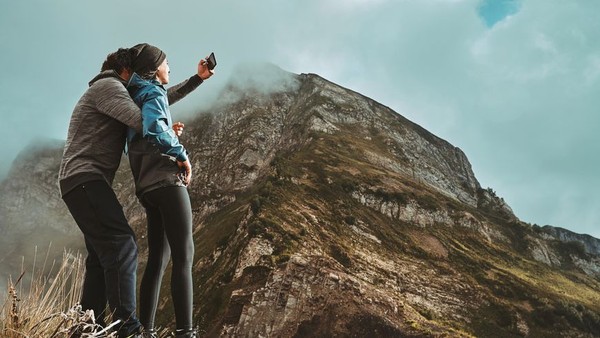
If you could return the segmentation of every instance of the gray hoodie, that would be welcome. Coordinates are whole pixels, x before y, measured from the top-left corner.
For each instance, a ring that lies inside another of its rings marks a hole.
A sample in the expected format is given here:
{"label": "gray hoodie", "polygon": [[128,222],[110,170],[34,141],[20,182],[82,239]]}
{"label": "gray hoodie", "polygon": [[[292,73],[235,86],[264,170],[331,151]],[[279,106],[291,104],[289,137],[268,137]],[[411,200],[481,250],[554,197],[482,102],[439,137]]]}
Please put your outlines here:
{"label": "gray hoodie", "polygon": [[[72,114],[62,160],[59,173],[59,183],[62,197],[82,183],[95,180],[104,180],[111,186],[121,160],[126,138],[127,128],[132,127],[141,133],[141,115],[139,107],[134,103],[125,87],[126,82],[120,78],[116,72],[109,70],[101,73],[89,82],[90,86],[77,103]],[[170,104],[175,103],[197,87],[203,81],[195,74],[187,80],[168,89],[168,96]]]}

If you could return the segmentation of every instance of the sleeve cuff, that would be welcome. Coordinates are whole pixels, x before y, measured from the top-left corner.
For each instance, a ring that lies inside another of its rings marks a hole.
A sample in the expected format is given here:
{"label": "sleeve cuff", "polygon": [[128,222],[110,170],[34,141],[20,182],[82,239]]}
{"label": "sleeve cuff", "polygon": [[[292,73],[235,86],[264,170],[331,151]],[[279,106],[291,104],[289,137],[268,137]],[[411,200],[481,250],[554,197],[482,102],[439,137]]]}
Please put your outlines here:
{"label": "sleeve cuff", "polygon": [[203,81],[198,74],[195,74],[189,78],[189,83],[193,85],[197,86],[203,83]]}
{"label": "sleeve cuff", "polygon": [[188,161],[187,151],[184,151],[176,157],[177,160],[181,162],[182,162]]}

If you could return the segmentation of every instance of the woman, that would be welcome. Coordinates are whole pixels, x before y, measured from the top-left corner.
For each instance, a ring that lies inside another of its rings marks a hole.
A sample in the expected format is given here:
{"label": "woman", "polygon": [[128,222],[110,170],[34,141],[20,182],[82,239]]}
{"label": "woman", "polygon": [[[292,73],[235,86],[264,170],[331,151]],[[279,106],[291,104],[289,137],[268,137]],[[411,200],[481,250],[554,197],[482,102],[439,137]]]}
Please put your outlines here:
{"label": "woman", "polygon": [[[193,290],[191,269],[193,261],[194,247],[192,233],[192,216],[190,200],[186,187],[191,180],[191,167],[186,150],[179,142],[174,130],[166,90],[162,87],[169,82],[169,66],[164,53],[156,47],[146,44],[138,44],[131,49],[136,54],[132,67],[134,73],[129,80],[128,89],[134,101],[142,108],[142,134],[130,129],[128,137],[128,152],[130,164],[135,181],[137,195],[146,210],[147,217],[149,257],[140,288],[140,321],[144,326],[150,337],[157,337],[154,322],[161,282],[163,274],[170,257],[172,262],[171,290],[176,320],[176,337],[197,337],[192,324]],[[200,83],[213,75],[208,68],[205,60],[201,60],[198,69],[198,79]]]}

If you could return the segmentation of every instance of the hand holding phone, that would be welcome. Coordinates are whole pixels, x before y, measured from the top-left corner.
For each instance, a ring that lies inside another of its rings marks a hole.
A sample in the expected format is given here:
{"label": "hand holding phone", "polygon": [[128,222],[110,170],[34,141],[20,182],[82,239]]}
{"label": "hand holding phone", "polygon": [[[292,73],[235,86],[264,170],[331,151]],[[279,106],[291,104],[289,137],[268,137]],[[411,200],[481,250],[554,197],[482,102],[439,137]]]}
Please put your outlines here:
{"label": "hand holding phone", "polygon": [[213,69],[215,68],[217,63],[216,60],[214,53],[211,53],[207,58],[201,59],[199,63],[198,64],[198,71],[197,75],[203,80],[206,80],[211,77],[214,73]]}
{"label": "hand holding phone", "polygon": [[217,63],[214,53],[215,52],[211,52],[211,54],[206,58],[207,64],[209,70],[213,70],[216,67]]}

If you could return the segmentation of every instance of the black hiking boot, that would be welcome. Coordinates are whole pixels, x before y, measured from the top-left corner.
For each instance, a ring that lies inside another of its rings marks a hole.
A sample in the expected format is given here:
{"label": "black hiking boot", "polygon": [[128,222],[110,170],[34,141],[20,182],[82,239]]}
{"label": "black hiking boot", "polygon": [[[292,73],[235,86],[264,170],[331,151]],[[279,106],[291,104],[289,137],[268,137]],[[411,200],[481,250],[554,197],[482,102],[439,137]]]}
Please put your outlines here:
{"label": "black hiking boot", "polygon": [[197,338],[197,331],[194,329],[189,329],[185,330],[179,329],[175,331],[175,338]]}
{"label": "black hiking boot", "polygon": [[153,329],[144,329],[142,332],[140,337],[143,338],[159,338],[159,336],[157,330]]}

